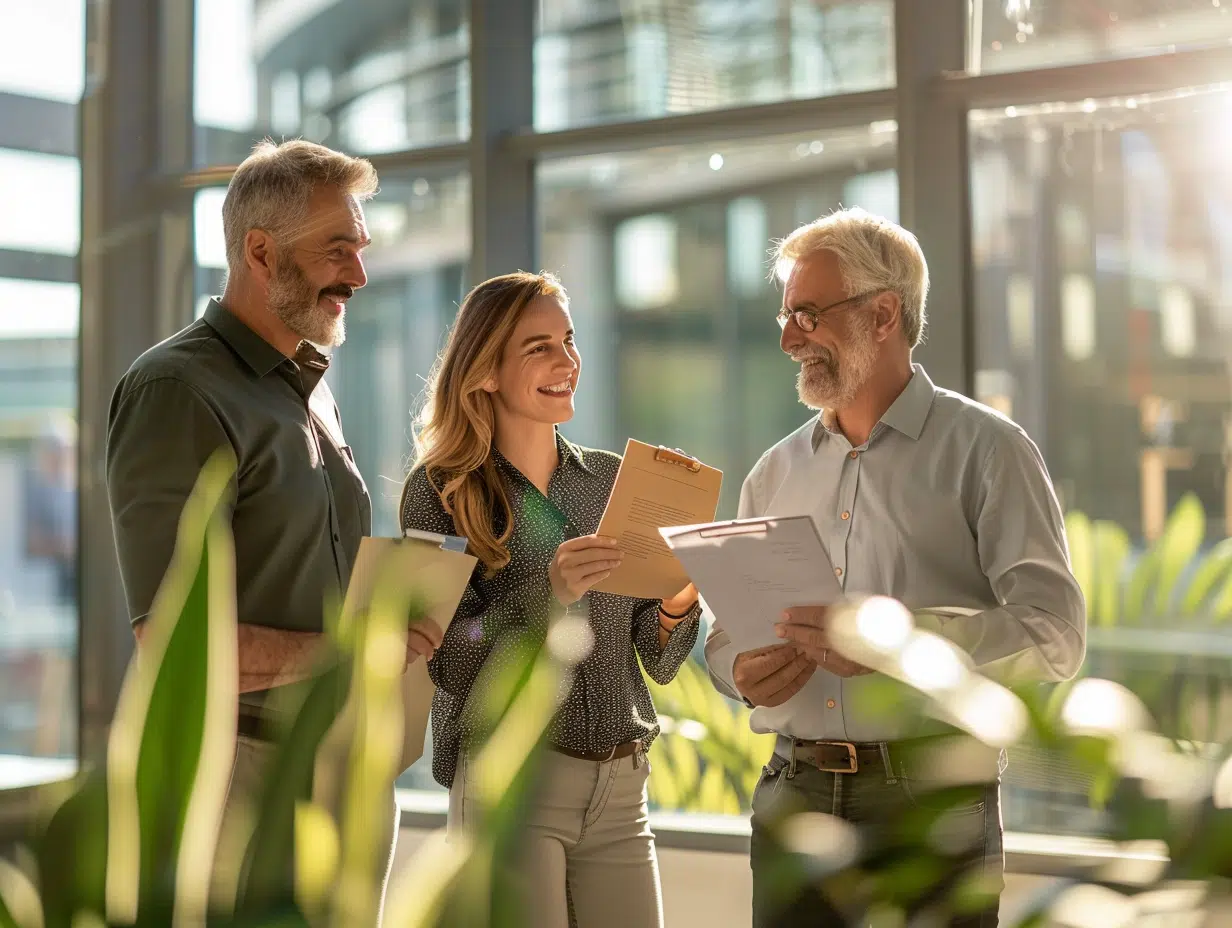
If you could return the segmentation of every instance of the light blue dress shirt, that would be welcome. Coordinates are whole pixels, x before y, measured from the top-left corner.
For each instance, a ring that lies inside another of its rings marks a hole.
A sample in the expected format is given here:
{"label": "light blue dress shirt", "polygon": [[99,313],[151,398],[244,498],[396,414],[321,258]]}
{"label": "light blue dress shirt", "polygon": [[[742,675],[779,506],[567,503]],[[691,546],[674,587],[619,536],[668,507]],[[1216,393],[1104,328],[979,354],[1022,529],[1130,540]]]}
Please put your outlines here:
{"label": "light blue dress shirt", "polygon": [[[918,363],[911,381],[874,428],[866,444],[852,446],[827,410],[765,453],[743,483],[738,518],[811,515],[845,593],[892,595],[916,613],[931,607],[960,607],[978,612],[946,619],[922,616],[919,621],[965,650],[978,670],[992,677],[1057,681],[1075,676],[1085,656],[1086,619],[1083,595],[1071,571],[1061,511],[1040,452],[1022,429],[1008,418],[961,395],[935,387]],[[752,729],[806,740],[891,741],[916,734],[915,723],[870,711],[869,687],[879,685],[875,674],[844,679],[819,668],[801,691],[781,707],[757,707],[751,714]],[[706,641],[706,657],[716,687],[738,700],[731,672],[737,652],[717,624]]]}

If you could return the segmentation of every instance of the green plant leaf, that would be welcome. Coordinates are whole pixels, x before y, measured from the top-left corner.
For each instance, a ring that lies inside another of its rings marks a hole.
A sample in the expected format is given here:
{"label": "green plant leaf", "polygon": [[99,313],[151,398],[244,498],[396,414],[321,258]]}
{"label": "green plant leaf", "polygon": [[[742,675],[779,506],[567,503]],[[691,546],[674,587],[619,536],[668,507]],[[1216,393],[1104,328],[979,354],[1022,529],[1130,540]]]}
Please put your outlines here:
{"label": "green plant leaf", "polygon": [[1213,591],[1227,580],[1232,572],[1232,537],[1217,543],[1206,556],[1202,558],[1195,570],[1191,581],[1185,591],[1180,607],[1182,614],[1187,615],[1197,614],[1202,610]]}
{"label": "green plant leaf", "polygon": [[1205,513],[1200,502],[1195,494],[1186,493],[1180,500],[1168,518],[1163,534],[1157,543],[1158,559],[1158,573],[1156,579],[1154,606],[1155,614],[1162,616],[1167,615],[1175,597],[1179,578],[1190,564],[1203,543],[1206,527]]}
{"label": "green plant leaf", "polygon": [[314,676],[290,725],[279,737],[257,800],[257,816],[245,855],[246,861],[237,897],[241,911],[265,911],[294,898],[285,850],[293,845],[296,804],[310,799],[315,760],[322,741],[338,715],[351,678],[351,665],[334,658],[331,664]]}
{"label": "green plant leaf", "polygon": [[228,513],[235,458],[226,450],[214,454],[204,467],[183,510],[171,563],[153,602],[141,646],[126,675],[108,742],[108,836],[106,901],[108,920],[160,919],[172,913],[188,918],[205,915],[217,828],[225,802],[235,744],[238,683],[235,605],[234,552]]}
{"label": "green plant leaf", "polygon": [[1093,529],[1091,520],[1081,511],[1071,511],[1065,515],[1064,524],[1071,562],[1071,569],[1086,600],[1088,615],[1095,614],[1098,606],[1098,571]]}
{"label": "green plant leaf", "polygon": [[1125,571],[1131,548],[1129,536],[1120,526],[1108,521],[1096,521],[1092,527],[1092,542],[1095,560],[1094,597],[1094,606],[1088,601],[1088,615],[1097,626],[1112,627],[1121,621],[1121,594]]}
{"label": "green plant leaf", "polygon": [[692,811],[710,814],[721,814],[726,806],[726,795],[731,789],[723,769],[716,765],[708,765],[699,783],[697,795]]}
{"label": "green plant leaf", "polygon": [[661,809],[675,810],[680,808],[685,798],[678,787],[670,758],[665,748],[665,736],[661,736],[656,743],[659,747],[651,764],[651,772],[649,780],[649,788],[653,797],[653,803]]}
{"label": "green plant leaf", "polygon": [[1159,553],[1153,548],[1142,556],[1135,564],[1125,588],[1122,619],[1128,624],[1139,624],[1147,611],[1149,594],[1159,573]]}
{"label": "green plant leaf", "polygon": [[693,742],[679,735],[663,735],[661,741],[665,742],[664,746],[670,759],[675,776],[676,787],[686,807],[694,801],[700,784],[701,772],[698,754]]}
{"label": "green plant leaf", "polygon": [[105,909],[105,893],[108,829],[107,786],[104,770],[93,768],[80,777],[74,792],[57,807],[36,835],[32,843],[38,865],[40,889],[43,900],[45,921],[48,926],[70,926],[76,913],[93,913],[101,916]]}
{"label": "green plant leaf", "polygon": [[44,928],[44,913],[38,890],[31,879],[20,869],[4,859],[0,859],[0,928]]}

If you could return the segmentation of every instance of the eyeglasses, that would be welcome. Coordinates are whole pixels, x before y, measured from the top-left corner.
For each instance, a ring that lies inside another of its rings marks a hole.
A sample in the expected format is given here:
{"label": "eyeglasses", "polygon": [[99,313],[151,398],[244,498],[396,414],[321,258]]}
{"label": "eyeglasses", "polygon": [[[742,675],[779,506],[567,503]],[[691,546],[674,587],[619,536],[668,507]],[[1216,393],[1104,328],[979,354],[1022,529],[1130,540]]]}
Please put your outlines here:
{"label": "eyeglasses", "polygon": [[885,291],[875,290],[859,294],[828,305],[817,310],[803,309],[792,311],[781,309],[776,317],[778,323],[781,330],[785,328],[789,320],[793,319],[803,332],[810,333],[815,330],[820,319],[823,315],[839,311],[841,307],[853,306],[869,299]]}

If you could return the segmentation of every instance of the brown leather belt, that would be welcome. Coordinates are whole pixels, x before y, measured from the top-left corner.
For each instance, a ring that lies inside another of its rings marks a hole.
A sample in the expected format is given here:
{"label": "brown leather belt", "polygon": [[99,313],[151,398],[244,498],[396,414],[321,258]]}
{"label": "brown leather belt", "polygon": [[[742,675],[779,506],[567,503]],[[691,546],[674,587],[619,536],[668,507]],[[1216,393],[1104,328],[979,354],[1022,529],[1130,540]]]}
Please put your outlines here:
{"label": "brown leather belt", "polygon": [[862,764],[883,764],[883,746],[878,743],[863,744],[859,743],[831,741],[793,741],[795,759],[809,764],[824,772],[852,774],[859,772]]}
{"label": "brown leather belt", "polygon": [[643,743],[639,739],[617,745],[609,752],[580,752],[555,744],[547,745],[551,750],[569,757],[590,762],[602,763],[631,756],[643,749]]}
{"label": "brown leather belt", "polygon": [[970,782],[996,782],[1004,771],[1004,753],[979,743],[969,736],[922,736],[894,742],[857,743],[841,741],[801,741],[778,735],[774,752],[791,763],[806,763],[826,773],[853,774],[865,769],[879,769],[889,776],[936,778],[939,770],[947,777],[956,774]]}

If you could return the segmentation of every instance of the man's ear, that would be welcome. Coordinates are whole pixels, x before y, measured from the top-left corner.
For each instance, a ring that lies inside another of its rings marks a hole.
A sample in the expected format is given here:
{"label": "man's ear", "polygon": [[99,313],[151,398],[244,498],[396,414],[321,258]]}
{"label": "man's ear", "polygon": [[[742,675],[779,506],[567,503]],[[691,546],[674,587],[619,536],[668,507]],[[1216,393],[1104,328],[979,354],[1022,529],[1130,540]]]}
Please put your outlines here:
{"label": "man's ear", "polygon": [[902,301],[899,295],[891,291],[886,291],[879,295],[873,305],[872,310],[875,325],[874,330],[878,340],[884,341],[897,330],[901,329]]}
{"label": "man's ear", "polygon": [[251,229],[246,233],[244,242],[245,260],[247,266],[254,279],[266,283],[273,277],[276,269],[276,247],[272,236],[264,230],[258,229]]}

